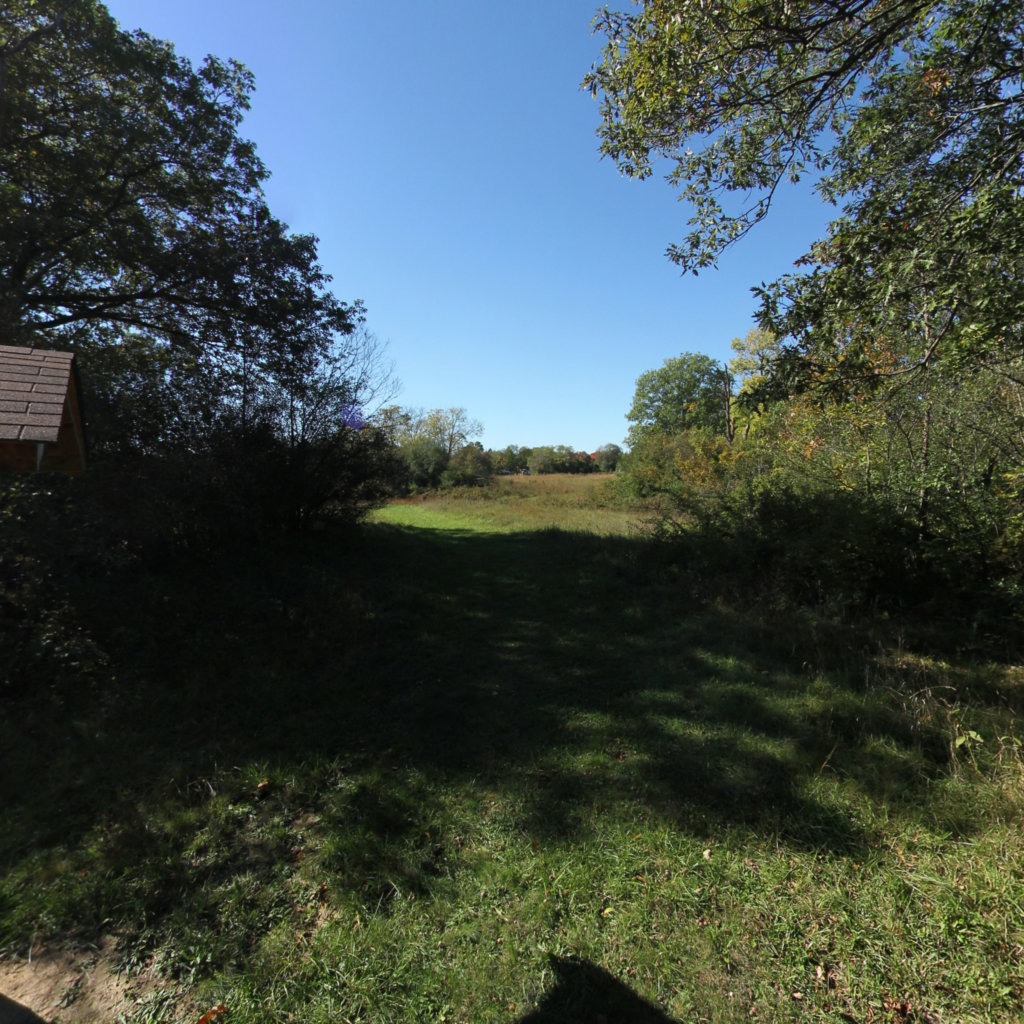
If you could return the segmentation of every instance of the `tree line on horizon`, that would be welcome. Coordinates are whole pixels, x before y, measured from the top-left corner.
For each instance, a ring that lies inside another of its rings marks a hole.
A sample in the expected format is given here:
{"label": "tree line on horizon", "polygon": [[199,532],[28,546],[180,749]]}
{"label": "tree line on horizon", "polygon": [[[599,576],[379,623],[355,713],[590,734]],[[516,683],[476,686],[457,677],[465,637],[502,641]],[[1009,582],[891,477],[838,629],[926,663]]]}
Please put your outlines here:
{"label": "tree line on horizon", "polygon": [[592,452],[583,452],[566,445],[522,446],[511,444],[502,449],[485,449],[478,439],[483,434],[483,425],[470,417],[464,408],[419,410],[390,405],[377,410],[367,423],[371,428],[381,431],[394,446],[395,466],[391,481],[395,493],[401,494],[486,484],[494,475],[536,474],[614,472],[622,453],[618,445],[607,444]]}

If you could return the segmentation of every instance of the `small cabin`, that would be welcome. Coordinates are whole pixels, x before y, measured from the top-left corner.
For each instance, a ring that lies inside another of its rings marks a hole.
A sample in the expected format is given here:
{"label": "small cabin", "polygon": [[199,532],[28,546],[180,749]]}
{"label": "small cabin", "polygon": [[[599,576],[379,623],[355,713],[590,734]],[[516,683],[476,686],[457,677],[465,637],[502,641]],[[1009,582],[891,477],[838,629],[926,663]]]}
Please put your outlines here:
{"label": "small cabin", "polygon": [[77,474],[84,472],[86,457],[85,437],[79,401],[79,390],[73,353],[30,347],[0,345],[0,472],[58,472]]}

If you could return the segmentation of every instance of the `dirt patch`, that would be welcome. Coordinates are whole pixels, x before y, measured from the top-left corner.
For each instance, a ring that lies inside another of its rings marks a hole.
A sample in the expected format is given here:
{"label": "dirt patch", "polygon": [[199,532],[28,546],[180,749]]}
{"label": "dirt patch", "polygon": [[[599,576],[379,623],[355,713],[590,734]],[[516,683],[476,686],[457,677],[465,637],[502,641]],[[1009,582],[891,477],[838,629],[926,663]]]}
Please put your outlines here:
{"label": "dirt patch", "polygon": [[109,1024],[138,1007],[139,1002],[152,996],[160,990],[155,980],[144,974],[127,977],[117,972],[114,953],[115,941],[108,937],[98,948],[54,949],[33,950],[31,958],[9,957],[0,960],[0,997],[0,1024]]}

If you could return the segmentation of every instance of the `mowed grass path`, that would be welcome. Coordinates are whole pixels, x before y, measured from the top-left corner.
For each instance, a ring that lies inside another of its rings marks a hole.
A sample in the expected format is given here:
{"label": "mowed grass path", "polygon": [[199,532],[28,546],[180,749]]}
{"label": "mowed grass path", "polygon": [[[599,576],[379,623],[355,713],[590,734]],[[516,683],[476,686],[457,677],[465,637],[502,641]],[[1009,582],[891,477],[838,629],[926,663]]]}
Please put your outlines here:
{"label": "mowed grass path", "polygon": [[524,530],[495,502],[468,499],[397,504],[352,538],[318,531],[296,548],[151,574],[111,590],[84,620],[107,658],[88,686],[37,699],[5,719],[0,943],[12,955],[33,941],[118,939],[122,966],[164,979],[127,1020],[189,1022],[221,1003],[232,1021],[838,1021],[940,1024],[1023,1019],[1024,894],[1018,668],[947,660],[836,625],[699,605],[680,586],[659,550],[580,504],[589,531],[557,530],[535,510]]}

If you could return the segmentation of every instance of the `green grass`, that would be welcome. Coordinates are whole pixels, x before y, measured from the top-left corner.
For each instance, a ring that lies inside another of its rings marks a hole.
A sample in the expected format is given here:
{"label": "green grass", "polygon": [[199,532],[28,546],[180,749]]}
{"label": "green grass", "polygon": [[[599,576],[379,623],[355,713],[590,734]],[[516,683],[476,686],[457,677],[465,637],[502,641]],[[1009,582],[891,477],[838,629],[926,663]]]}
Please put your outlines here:
{"label": "green grass", "polygon": [[615,490],[613,474],[576,475],[572,474],[551,474],[536,476],[495,477],[488,486],[462,489],[446,493],[425,495],[396,502],[374,514],[374,521],[427,528],[466,529],[505,533],[553,529],[604,535],[630,535],[636,533],[644,512],[624,502]]}
{"label": "green grass", "polygon": [[32,944],[116,935],[124,968],[158,972],[168,986],[129,1020],[189,1022],[221,1002],[235,1021],[842,1021],[928,1024],[1024,1020],[1024,854],[1019,714],[1024,670],[913,642],[907,623],[836,624],[808,614],[706,604],[684,593],[660,551],[630,529],[623,509],[599,495],[513,482],[506,491],[392,505],[354,536],[327,529],[220,564],[179,565],[85,585],[70,606],[103,656],[95,667],[3,709],[0,949],[23,955]]}

